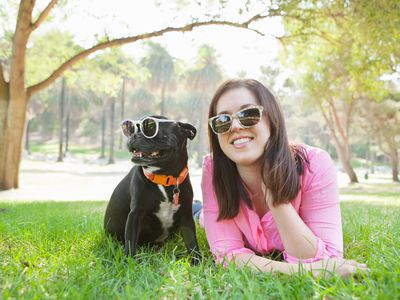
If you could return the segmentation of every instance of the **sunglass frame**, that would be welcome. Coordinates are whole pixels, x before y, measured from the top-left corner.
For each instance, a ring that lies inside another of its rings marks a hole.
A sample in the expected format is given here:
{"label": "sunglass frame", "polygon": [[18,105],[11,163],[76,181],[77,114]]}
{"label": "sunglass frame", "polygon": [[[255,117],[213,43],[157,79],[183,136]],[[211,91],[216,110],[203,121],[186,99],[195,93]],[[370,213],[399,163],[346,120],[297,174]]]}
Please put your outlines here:
{"label": "sunglass frame", "polygon": [[[264,109],[264,107],[260,105],[256,106],[252,106],[244,108],[240,110],[233,114],[226,114],[228,113],[219,114],[215,116],[208,119],[208,123],[213,132],[218,135],[219,134],[224,134],[228,133],[231,130],[233,121],[235,119],[237,119],[239,124],[244,128],[250,128],[258,124],[261,120]],[[254,108],[258,109],[260,114],[260,117],[257,123],[253,125],[247,126],[243,124],[242,123],[238,114],[242,112],[250,109],[254,109]],[[229,116],[231,120],[230,119],[230,124],[229,128],[225,131],[221,133],[217,132],[213,127],[213,121],[222,116]]]}
{"label": "sunglass frame", "polygon": [[[130,135],[138,133],[140,128],[140,131],[144,137],[149,139],[153,138],[158,135],[159,127],[159,123],[166,122],[175,122],[177,121],[166,119],[160,119],[153,117],[145,117],[139,120],[135,120],[125,119],[125,120],[121,122],[122,131],[125,136],[129,137]],[[156,125],[156,130],[154,134],[150,136],[146,135],[144,131],[143,130],[143,121],[150,119],[154,121]],[[126,134],[124,129],[125,123],[127,121],[131,122],[134,128],[134,132],[129,134],[129,135]],[[139,125],[139,128],[136,126]]]}

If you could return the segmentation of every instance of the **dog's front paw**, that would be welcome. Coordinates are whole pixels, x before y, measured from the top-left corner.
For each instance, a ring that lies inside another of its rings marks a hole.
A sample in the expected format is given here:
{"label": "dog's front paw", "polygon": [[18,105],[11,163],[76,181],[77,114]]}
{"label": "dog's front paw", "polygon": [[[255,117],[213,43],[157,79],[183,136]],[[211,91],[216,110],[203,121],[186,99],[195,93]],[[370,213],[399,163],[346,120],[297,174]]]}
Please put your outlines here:
{"label": "dog's front paw", "polygon": [[134,257],[136,252],[134,248],[128,243],[126,243],[124,249],[124,253],[126,257]]}
{"label": "dog's front paw", "polygon": [[198,252],[200,251],[192,251],[191,254],[191,264],[193,265],[197,265],[202,261],[202,257],[200,253]]}

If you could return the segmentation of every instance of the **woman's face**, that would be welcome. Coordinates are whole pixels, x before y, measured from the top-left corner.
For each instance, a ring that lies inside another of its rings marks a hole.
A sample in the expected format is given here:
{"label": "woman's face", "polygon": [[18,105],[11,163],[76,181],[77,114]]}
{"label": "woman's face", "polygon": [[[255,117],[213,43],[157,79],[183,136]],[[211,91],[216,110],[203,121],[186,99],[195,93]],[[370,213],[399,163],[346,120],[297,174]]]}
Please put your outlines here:
{"label": "woman's face", "polygon": [[[269,128],[265,113],[263,113],[260,122],[254,126],[249,128],[243,128],[236,118],[233,120],[231,129],[227,134],[218,134],[218,139],[222,150],[227,156],[229,158],[239,166],[249,166],[260,162],[260,158],[262,157],[267,142],[270,136],[270,128]],[[223,113],[234,114],[240,110],[248,106],[256,106],[260,105],[255,96],[247,89],[243,87],[232,89],[224,93],[219,99],[216,108],[216,115]]]}

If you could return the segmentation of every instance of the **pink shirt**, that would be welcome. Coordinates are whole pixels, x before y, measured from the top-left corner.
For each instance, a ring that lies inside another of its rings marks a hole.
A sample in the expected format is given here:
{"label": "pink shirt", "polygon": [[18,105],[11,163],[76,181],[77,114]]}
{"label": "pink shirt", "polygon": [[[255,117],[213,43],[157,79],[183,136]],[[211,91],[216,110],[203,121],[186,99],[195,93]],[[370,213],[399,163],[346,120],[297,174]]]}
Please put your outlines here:
{"label": "pink shirt", "polygon": [[[210,154],[205,157],[203,163],[202,186],[204,213],[204,224],[209,245],[212,252],[217,262],[222,262],[227,259],[231,260],[236,254],[247,253],[267,254],[274,250],[283,251],[284,259],[290,263],[297,263],[298,259],[287,254],[285,250],[271,212],[269,210],[261,219],[255,210],[248,208],[244,202],[241,203],[238,215],[232,219],[225,219],[217,222],[219,209],[212,181],[213,160]],[[337,172],[328,153],[320,149],[304,145],[310,161],[310,171],[306,166],[301,177],[301,188],[296,198],[291,203],[305,224],[310,228],[317,238],[317,250],[314,258],[306,259],[301,262],[310,262],[329,257],[343,257],[342,225],[337,180]]]}

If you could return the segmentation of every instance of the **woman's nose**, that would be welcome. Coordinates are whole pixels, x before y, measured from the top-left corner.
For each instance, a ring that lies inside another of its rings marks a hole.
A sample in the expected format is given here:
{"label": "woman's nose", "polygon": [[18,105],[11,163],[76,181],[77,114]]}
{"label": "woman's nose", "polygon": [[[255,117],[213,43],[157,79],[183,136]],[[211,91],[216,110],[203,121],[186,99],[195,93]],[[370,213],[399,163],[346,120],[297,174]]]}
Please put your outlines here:
{"label": "woman's nose", "polygon": [[241,129],[242,129],[242,127],[240,123],[237,119],[238,118],[234,118],[232,121],[231,130],[232,132],[237,131]]}

